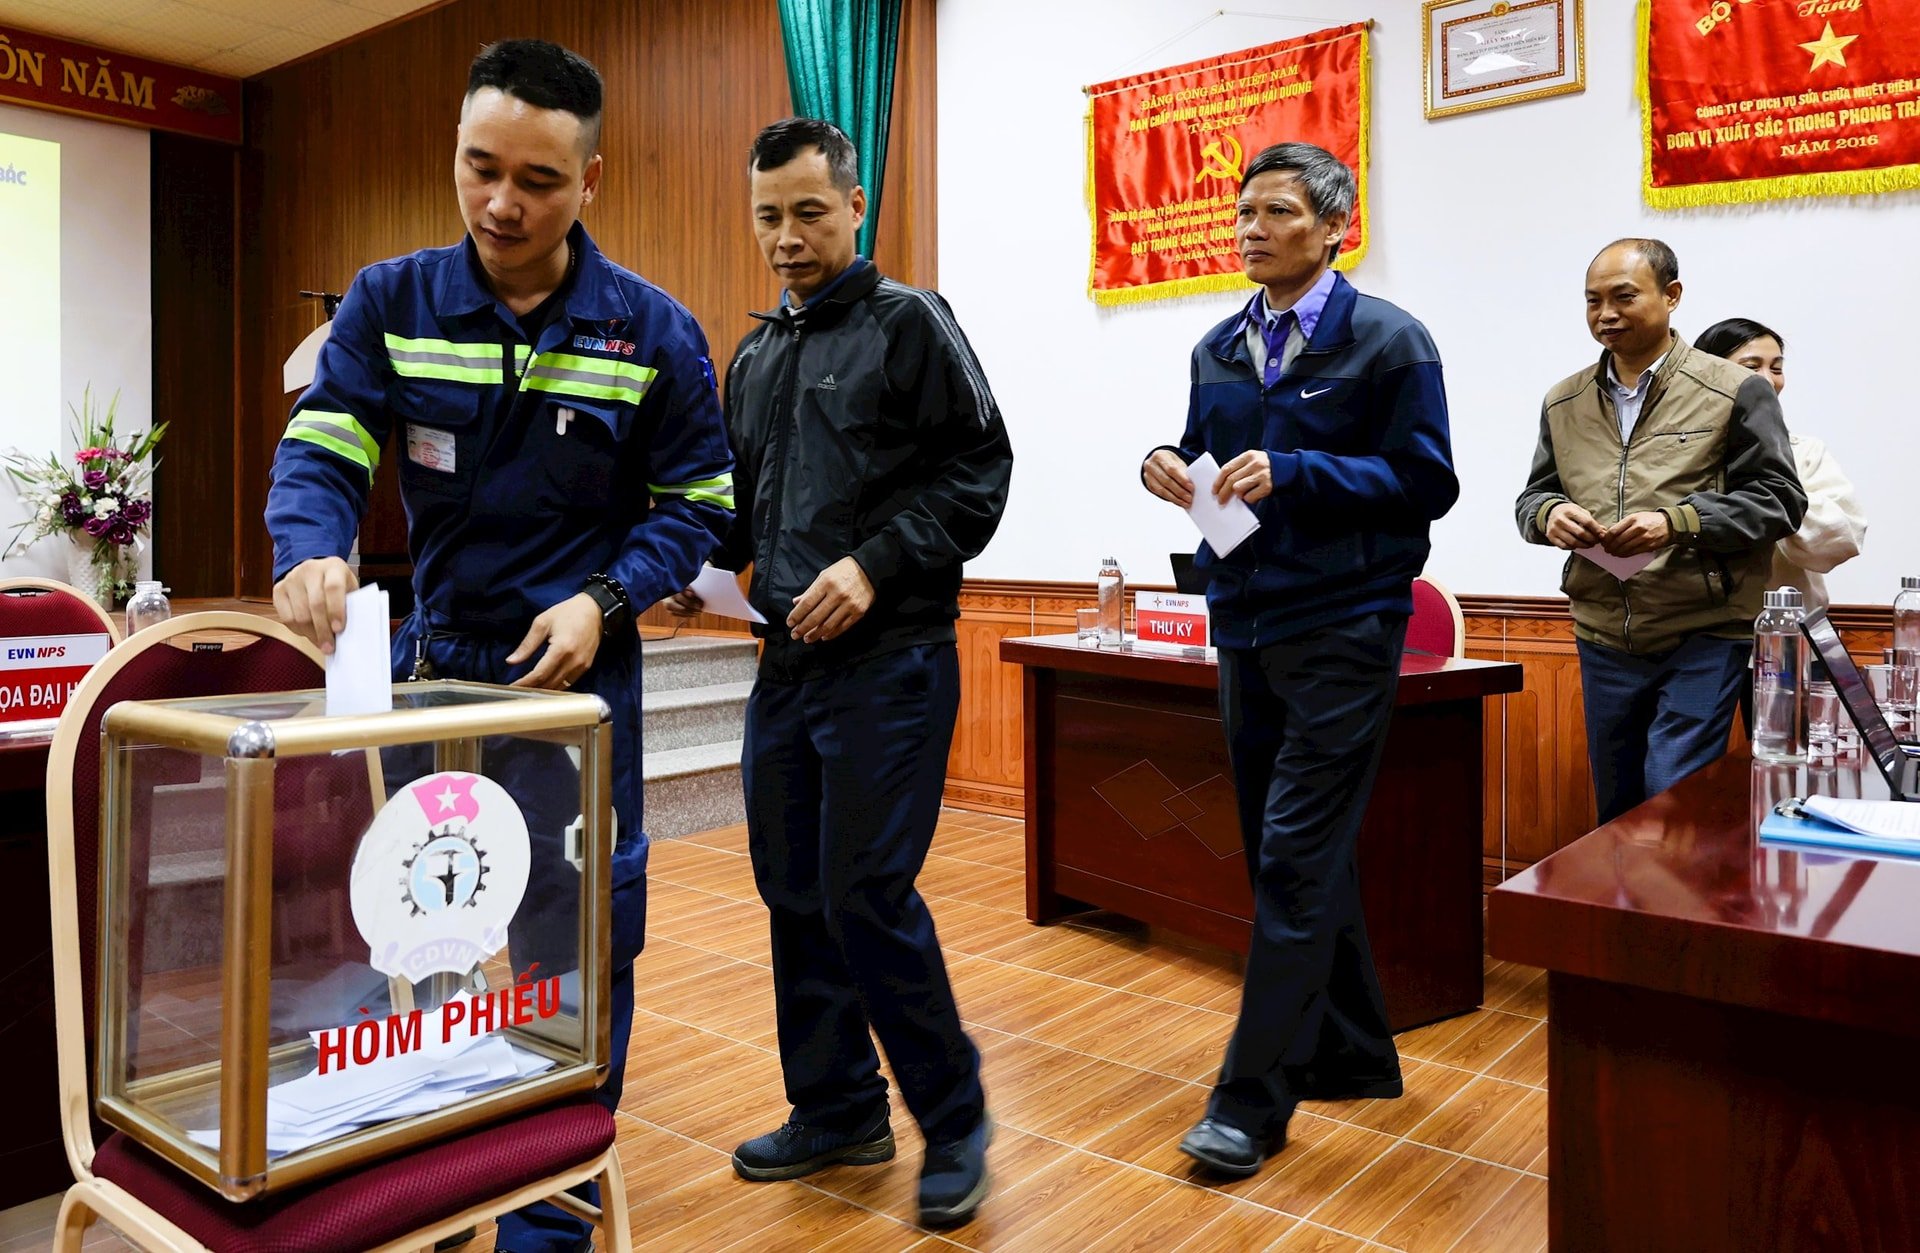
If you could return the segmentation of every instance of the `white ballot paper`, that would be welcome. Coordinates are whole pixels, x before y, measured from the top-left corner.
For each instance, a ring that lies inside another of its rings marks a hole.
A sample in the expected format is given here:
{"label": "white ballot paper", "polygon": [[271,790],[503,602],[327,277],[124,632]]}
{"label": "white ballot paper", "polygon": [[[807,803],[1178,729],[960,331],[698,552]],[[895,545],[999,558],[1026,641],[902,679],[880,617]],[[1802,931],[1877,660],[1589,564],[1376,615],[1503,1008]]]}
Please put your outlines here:
{"label": "white ballot paper", "polygon": [[376,584],[370,584],[346,595],[346,627],[335,639],[335,651],[326,658],[326,714],[330,716],[353,715],[387,712],[392,710],[390,622],[387,593]]}
{"label": "white ballot paper", "polygon": [[704,565],[690,587],[703,603],[704,611],[723,616],[764,624],[768,620],[751,606],[738,586],[735,573]]}
{"label": "white ballot paper", "polygon": [[1631,578],[1652,562],[1657,552],[1645,552],[1629,556],[1614,556],[1599,545],[1573,550],[1578,554],[1623,581]]}
{"label": "white ballot paper", "polygon": [[[267,1093],[267,1147],[270,1158],[307,1148],[369,1126],[439,1109],[551,1068],[554,1063],[491,1033],[473,1037],[462,1034],[443,1044],[429,1027],[419,1051],[320,1074],[317,1067],[303,1075],[271,1085]],[[207,1147],[219,1148],[219,1128],[188,1131],[189,1138]]]}
{"label": "white ballot paper", "polygon": [[1219,504],[1212,493],[1221,468],[1211,453],[1204,453],[1187,467],[1194,494],[1193,502],[1186,511],[1217,556],[1226,556],[1261,525],[1251,509],[1240,497],[1233,497],[1224,505]]}

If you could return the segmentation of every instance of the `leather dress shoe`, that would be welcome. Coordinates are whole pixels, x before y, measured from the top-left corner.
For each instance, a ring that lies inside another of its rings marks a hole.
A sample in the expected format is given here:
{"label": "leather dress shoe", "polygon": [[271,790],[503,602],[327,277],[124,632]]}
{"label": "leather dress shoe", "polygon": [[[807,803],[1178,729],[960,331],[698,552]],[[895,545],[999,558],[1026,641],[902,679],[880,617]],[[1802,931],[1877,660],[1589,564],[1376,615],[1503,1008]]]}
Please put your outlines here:
{"label": "leather dress shoe", "polygon": [[1193,1158],[1209,1171],[1229,1178],[1245,1178],[1254,1175],[1266,1159],[1283,1148],[1286,1140],[1284,1127],[1275,1135],[1258,1137],[1209,1115],[1195,1125],[1180,1142],[1179,1150]]}

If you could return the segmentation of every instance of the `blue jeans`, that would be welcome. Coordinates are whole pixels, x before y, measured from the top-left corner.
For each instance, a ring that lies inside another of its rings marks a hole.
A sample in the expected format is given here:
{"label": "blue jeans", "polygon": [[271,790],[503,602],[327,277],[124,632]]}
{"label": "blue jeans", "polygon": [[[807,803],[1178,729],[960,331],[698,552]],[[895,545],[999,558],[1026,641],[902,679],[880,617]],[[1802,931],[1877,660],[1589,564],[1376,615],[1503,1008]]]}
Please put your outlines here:
{"label": "blue jeans", "polygon": [[[623,650],[605,649],[571,690],[600,695],[612,708],[612,800],[617,822],[617,841],[612,864],[612,969],[610,973],[610,1050],[607,1080],[593,1096],[608,1109],[617,1109],[622,1092],[634,1010],[633,962],[644,945],[648,843],[643,826],[640,654],[637,646]],[[578,810],[578,773],[559,746],[507,738],[482,744],[488,774],[508,789],[527,817],[533,839],[550,838],[572,821]],[[572,1253],[590,1248],[591,1226],[544,1201],[499,1218],[495,1248],[503,1253]],[[539,657],[510,668],[504,661],[519,641],[436,634],[428,642],[426,655],[438,677],[508,684],[530,670]],[[417,614],[396,631],[391,655],[394,678],[403,680],[414,670],[415,642],[423,629]],[[557,883],[536,871],[519,914],[537,925],[541,899],[553,892],[577,891],[577,877],[568,873]],[[523,951],[541,959],[541,937],[534,929],[523,939],[517,929],[509,935],[517,960]],[[598,1204],[598,1187],[589,1183],[574,1190],[591,1203]],[[554,953],[566,952],[563,968],[572,968],[570,935]],[[562,864],[557,858],[536,856],[535,866],[551,869]]]}
{"label": "blue jeans", "polygon": [[948,643],[911,647],[860,660],[824,677],[794,682],[757,681],[748,703],[743,761],[750,848],[757,886],[769,910],[778,1041],[786,1090],[797,1120],[812,1125],[853,1131],[887,1106],[887,1089],[871,1039],[878,1035],[906,1102],[930,1143],[956,1142],[978,1128],[984,1109],[978,1054],[961,1023],[930,913],[913,885],[935,833],[959,696],[957,649]]}
{"label": "blue jeans", "polygon": [[1612,820],[1724,755],[1738,698],[1749,681],[1750,640],[1697,635],[1664,654],[1633,654],[1578,641],[1589,755],[1599,823]]}

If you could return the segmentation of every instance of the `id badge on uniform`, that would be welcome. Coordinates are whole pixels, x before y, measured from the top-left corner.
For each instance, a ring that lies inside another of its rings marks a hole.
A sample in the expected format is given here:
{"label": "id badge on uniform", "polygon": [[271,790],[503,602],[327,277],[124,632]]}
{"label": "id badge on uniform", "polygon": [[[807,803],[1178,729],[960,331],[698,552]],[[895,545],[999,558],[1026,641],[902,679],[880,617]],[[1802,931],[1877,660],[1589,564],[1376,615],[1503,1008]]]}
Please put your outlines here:
{"label": "id badge on uniform", "polygon": [[423,467],[451,474],[456,468],[454,435],[450,432],[408,422],[406,429],[407,454],[410,460]]}

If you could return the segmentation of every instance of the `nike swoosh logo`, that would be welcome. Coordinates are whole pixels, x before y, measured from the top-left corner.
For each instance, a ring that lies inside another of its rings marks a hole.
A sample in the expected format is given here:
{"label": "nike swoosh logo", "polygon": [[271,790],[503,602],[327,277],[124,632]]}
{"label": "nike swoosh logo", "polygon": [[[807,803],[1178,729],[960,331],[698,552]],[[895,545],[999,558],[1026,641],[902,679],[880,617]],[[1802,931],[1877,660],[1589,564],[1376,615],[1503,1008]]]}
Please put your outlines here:
{"label": "nike swoosh logo", "polygon": [[1301,390],[1300,397],[1303,399],[1310,399],[1330,392],[1333,388],[1329,387],[1314,391]]}

